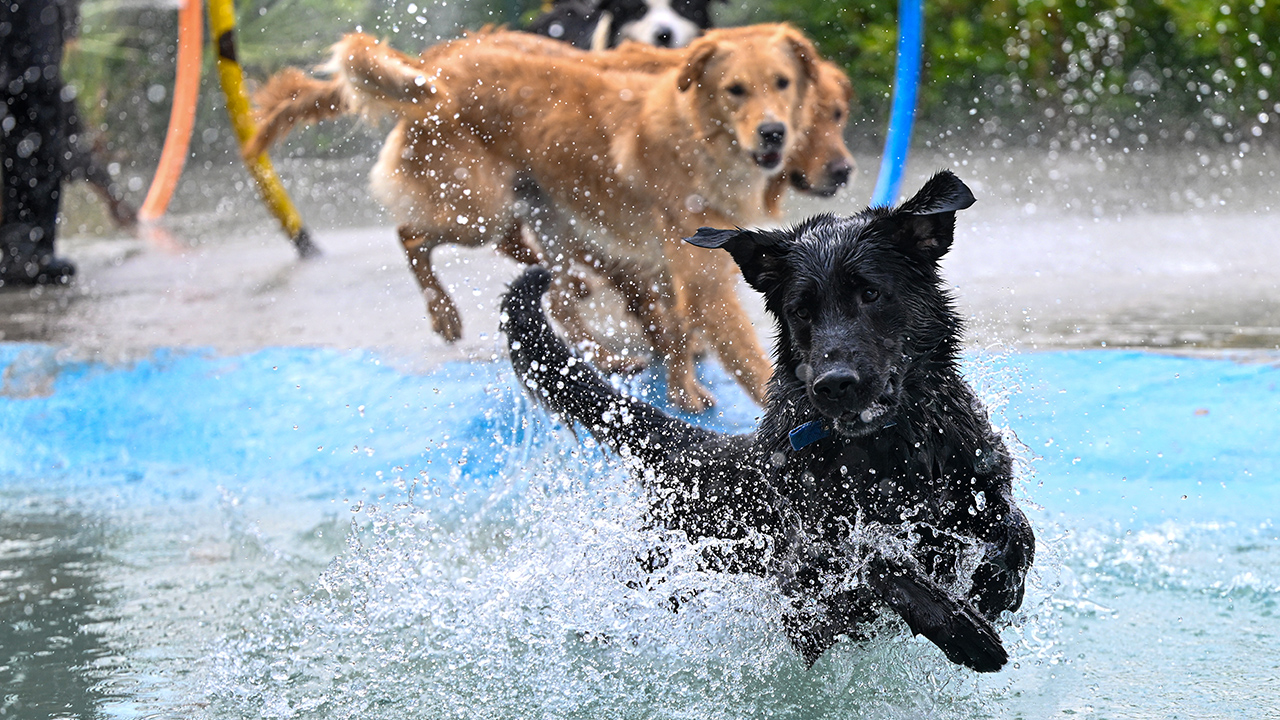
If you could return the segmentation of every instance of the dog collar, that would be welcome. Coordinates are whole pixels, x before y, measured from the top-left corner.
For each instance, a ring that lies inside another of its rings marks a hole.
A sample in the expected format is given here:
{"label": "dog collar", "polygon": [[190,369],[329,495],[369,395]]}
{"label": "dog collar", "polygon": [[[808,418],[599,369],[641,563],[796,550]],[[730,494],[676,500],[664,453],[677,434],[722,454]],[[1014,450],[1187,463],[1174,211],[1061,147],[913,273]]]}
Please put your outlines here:
{"label": "dog collar", "polygon": [[830,431],[820,419],[800,425],[789,432],[789,441],[794,451],[798,451],[811,444],[830,436]]}

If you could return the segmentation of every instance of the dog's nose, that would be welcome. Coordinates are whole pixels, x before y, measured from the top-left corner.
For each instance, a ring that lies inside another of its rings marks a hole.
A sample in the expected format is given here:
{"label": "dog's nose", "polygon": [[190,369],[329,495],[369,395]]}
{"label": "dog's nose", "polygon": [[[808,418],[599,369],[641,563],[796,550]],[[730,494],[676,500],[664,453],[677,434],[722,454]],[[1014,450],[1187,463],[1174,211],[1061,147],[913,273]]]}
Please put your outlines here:
{"label": "dog's nose", "polygon": [[838,187],[846,185],[849,180],[853,170],[852,166],[845,159],[838,159],[828,164],[827,169],[827,174],[831,184]]}
{"label": "dog's nose", "polygon": [[674,38],[674,33],[670,28],[664,27],[660,27],[654,37],[654,45],[661,47],[669,47],[672,45]]}
{"label": "dog's nose", "polygon": [[850,369],[840,368],[828,371],[816,379],[813,386],[815,395],[822,400],[838,406],[843,404],[846,399],[852,396],[860,379],[859,375]]}
{"label": "dog's nose", "polygon": [[784,144],[786,133],[786,125],[780,122],[770,122],[761,124],[758,129],[761,145],[768,148],[779,148]]}

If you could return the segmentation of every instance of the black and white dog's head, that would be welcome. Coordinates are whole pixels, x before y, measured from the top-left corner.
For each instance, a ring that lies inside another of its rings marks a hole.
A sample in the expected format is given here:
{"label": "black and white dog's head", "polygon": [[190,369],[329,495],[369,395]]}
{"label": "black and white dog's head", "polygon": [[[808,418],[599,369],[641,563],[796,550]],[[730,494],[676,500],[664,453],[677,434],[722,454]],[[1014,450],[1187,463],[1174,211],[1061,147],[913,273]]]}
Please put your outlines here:
{"label": "black and white dog's head", "polygon": [[895,422],[904,395],[904,384],[921,381],[920,367],[933,363],[954,363],[961,325],[938,275],[938,262],[952,244],[956,211],[972,206],[974,198],[967,186],[946,170],[932,177],[914,197],[895,208],[870,208],[849,218],[820,215],[788,230],[755,231],[702,229],[688,241],[701,247],[727,249],[741,269],[748,283],[764,295],[767,309],[780,323],[773,393],[807,399],[832,431],[847,437],[865,436]]}
{"label": "black and white dog's head", "polygon": [[584,49],[602,49],[615,46],[625,40],[632,40],[660,47],[685,47],[712,25],[710,7],[713,0],[557,0],[551,10],[535,19],[527,30],[568,42]]}
{"label": "black and white dog's head", "polygon": [[660,47],[684,47],[698,37],[702,31],[711,27],[710,6],[711,0],[603,0],[601,8],[612,14],[615,30],[610,47],[624,40],[632,40]]}

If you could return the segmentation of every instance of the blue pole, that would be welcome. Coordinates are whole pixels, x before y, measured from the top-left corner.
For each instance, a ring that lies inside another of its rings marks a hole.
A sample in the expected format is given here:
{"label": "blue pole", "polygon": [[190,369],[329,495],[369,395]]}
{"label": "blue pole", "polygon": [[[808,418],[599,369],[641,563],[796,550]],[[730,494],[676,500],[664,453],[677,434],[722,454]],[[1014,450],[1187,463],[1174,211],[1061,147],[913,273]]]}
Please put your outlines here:
{"label": "blue pole", "polygon": [[899,33],[895,79],[889,128],[879,174],[871,202],[872,206],[892,205],[897,200],[908,153],[920,78],[923,38],[923,0],[899,0]]}

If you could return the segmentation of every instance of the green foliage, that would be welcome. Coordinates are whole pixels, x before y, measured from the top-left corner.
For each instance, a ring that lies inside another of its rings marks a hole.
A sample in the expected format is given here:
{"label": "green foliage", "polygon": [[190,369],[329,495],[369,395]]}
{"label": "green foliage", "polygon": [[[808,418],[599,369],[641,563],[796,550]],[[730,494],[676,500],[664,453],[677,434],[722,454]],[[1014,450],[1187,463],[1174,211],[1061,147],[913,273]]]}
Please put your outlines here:
{"label": "green foliage", "polygon": [[[76,89],[87,128],[97,132],[110,158],[141,173],[158,158],[167,126],[176,69],[177,12],[174,2],[129,0],[83,0],[79,39],[67,50],[62,74]],[[236,0],[238,56],[250,82],[260,81],[287,65],[310,67],[322,61],[329,46],[343,34],[359,28],[385,38],[410,52],[487,22],[508,22],[518,17],[520,5],[516,0],[502,0],[484,5],[458,0]],[[192,152],[198,158],[238,162],[215,69],[215,61],[206,20],[203,75]],[[367,149],[359,131],[353,137],[349,127],[323,127],[307,131],[311,145],[343,146],[350,135],[356,151]]]}
{"label": "green foliage", "polygon": [[[936,0],[925,3],[926,72],[920,100],[922,127],[927,132],[977,128],[988,134],[1036,140],[1046,133],[1063,132],[1147,141],[1215,138],[1235,143],[1267,132],[1280,109],[1274,91],[1280,40],[1280,0]],[[845,66],[853,80],[865,118],[886,117],[896,55],[897,5],[893,0],[771,0],[771,12],[809,32],[825,55]]]}
{"label": "green foliage", "polygon": [[[1197,140],[1245,141],[1270,134],[1280,115],[1276,74],[1280,69],[1280,0],[931,0],[926,3],[926,65],[918,138],[950,132],[981,133],[999,141],[1089,137],[1142,142]],[[88,126],[101,131],[112,157],[141,171],[158,156],[168,119],[176,50],[176,11],[172,3],[131,0],[83,0],[81,37],[68,52],[63,74],[77,87]],[[539,0],[237,0],[239,53],[249,77],[258,81],[286,65],[309,66],[321,60],[327,47],[343,33],[360,27],[410,52],[484,23],[516,23],[542,6]],[[855,137],[873,138],[885,128],[896,53],[897,0],[736,0],[716,13],[724,24],[786,19],[809,32],[825,55],[847,68],[858,92]],[[235,159],[211,52],[207,54],[193,152],[200,158]],[[308,131],[309,144],[365,149],[349,126],[324,126]]]}
{"label": "green foliage", "polygon": [[242,65],[250,75],[267,75],[289,65],[306,65],[316,63],[339,36],[370,20],[373,8],[370,0],[236,0],[238,54]]}

